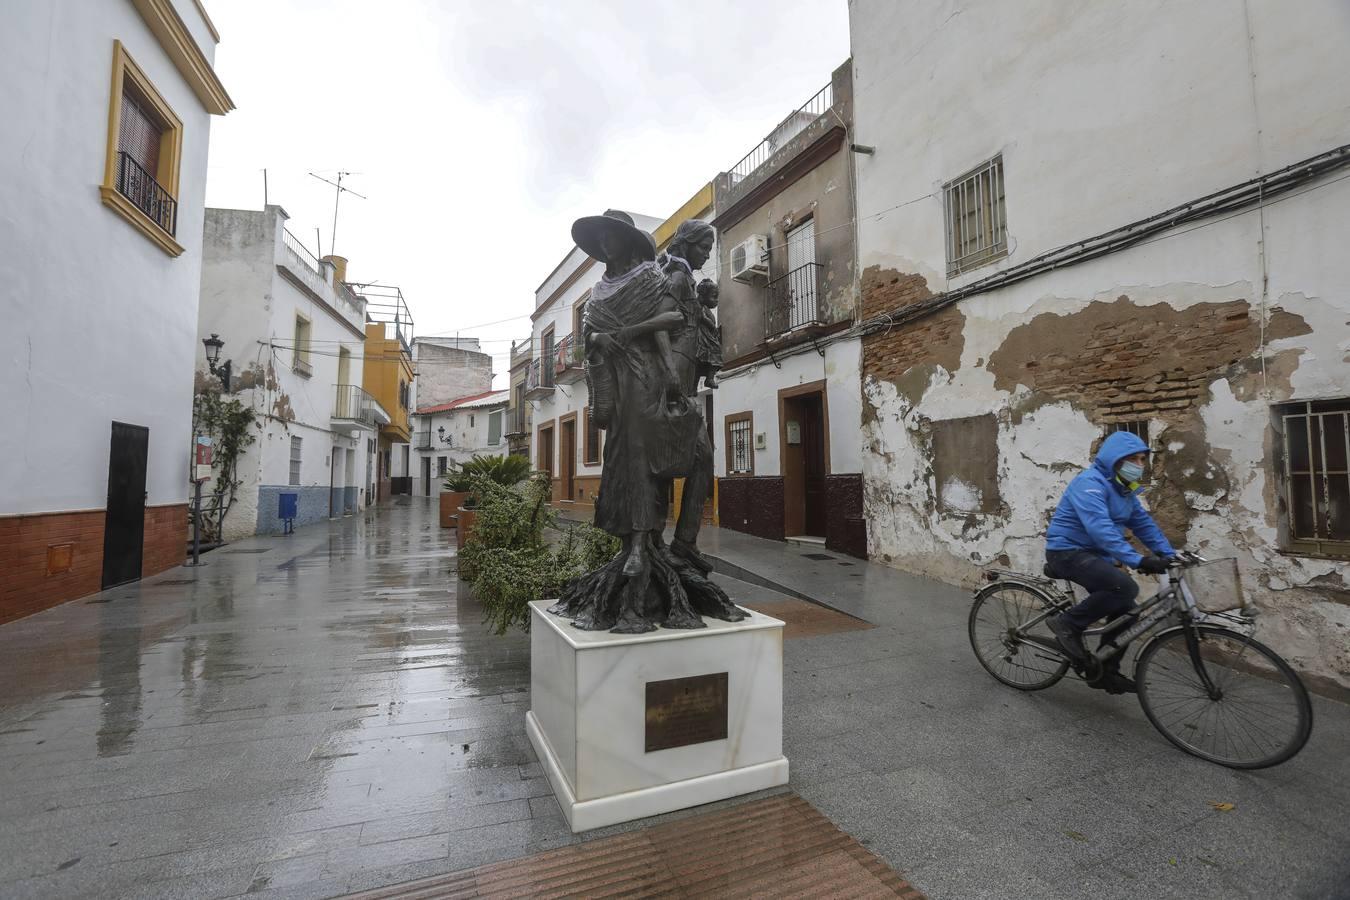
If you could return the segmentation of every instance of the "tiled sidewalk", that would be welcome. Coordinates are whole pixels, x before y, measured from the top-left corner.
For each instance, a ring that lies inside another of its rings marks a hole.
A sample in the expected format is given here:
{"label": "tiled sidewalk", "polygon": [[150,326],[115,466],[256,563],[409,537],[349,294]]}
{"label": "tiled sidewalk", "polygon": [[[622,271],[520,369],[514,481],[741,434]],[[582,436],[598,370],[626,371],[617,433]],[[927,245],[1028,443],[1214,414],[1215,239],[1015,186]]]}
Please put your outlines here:
{"label": "tiled sidewalk", "polygon": [[[0,897],[251,896],[321,897],[376,888],[536,854],[574,843],[524,735],[523,713],[528,701],[528,640],[485,633],[476,604],[455,592],[448,532],[438,529],[432,507],[416,498],[363,517],[245,542],[209,556],[197,572],[181,569],[0,627]],[[1071,682],[1034,696],[1003,689],[978,668],[965,641],[965,592],[858,561],[712,529],[703,543],[717,557],[877,626],[790,638],[785,645],[785,752],[791,763],[791,788],[932,897],[1333,896],[1350,882],[1346,707],[1318,700],[1316,731],[1305,753],[1281,768],[1261,773],[1232,773],[1179,754],[1149,727],[1132,698],[1108,697]],[[738,601],[785,603],[782,592],[728,581]],[[661,823],[648,821],[586,834],[589,841]]]}

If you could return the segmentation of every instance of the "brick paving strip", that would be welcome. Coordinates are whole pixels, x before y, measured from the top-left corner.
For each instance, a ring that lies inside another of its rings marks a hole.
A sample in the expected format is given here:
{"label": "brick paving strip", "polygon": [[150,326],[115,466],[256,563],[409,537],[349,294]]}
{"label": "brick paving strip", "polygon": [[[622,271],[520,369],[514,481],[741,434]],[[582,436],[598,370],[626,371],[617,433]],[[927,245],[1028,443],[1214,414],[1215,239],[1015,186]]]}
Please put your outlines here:
{"label": "brick paving strip", "polygon": [[785,623],[784,640],[834,634],[871,629],[875,626],[859,618],[816,604],[792,598],[785,598],[778,600],[737,600],[738,605],[779,619]]}
{"label": "brick paving strip", "polygon": [[430,898],[569,897],[627,896],[632,897],[900,897],[906,900],[924,900],[924,896],[869,851],[795,793],[785,793],[711,813],[693,816],[642,830],[561,848],[521,859],[488,865],[349,896],[360,900]]}

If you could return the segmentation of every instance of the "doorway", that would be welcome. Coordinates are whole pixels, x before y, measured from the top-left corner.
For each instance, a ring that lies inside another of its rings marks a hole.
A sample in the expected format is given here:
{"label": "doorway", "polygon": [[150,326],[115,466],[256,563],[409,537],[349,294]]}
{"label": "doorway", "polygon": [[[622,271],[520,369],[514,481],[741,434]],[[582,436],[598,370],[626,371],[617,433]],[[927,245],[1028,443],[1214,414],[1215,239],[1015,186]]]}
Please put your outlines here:
{"label": "doorway", "polygon": [[431,459],[428,455],[421,459],[422,465],[422,479],[424,486],[424,496],[431,496]]}
{"label": "doorway", "polygon": [[559,499],[567,501],[575,501],[576,449],[576,419],[574,413],[571,418],[560,423],[559,463],[561,486]]}
{"label": "doorway", "polygon": [[104,589],[140,579],[142,572],[148,443],[148,427],[112,422],[105,521],[101,585]]}
{"label": "doorway", "polygon": [[340,517],[342,513],[344,484],[341,478],[340,471],[345,470],[343,448],[333,447],[331,453],[329,462],[330,472],[330,489],[329,518],[335,518]]}
{"label": "doorway", "polygon": [[538,443],[537,454],[538,468],[547,474],[550,484],[555,476],[554,463],[553,428],[550,424],[550,427],[540,428],[538,432]]}
{"label": "doorway", "polygon": [[826,534],[826,476],[829,470],[826,408],[823,388],[808,385],[780,392],[780,436],[784,485],[784,523],[786,535],[824,538]]}

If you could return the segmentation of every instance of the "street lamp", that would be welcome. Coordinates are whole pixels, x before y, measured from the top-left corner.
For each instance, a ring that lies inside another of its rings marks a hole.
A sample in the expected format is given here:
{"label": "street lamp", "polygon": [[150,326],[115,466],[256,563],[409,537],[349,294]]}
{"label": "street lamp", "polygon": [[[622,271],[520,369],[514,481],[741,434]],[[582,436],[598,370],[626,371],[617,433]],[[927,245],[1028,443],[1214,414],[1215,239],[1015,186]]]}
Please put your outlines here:
{"label": "street lamp", "polygon": [[440,442],[449,445],[452,441],[452,436],[446,437],[444,426],[439,426],[437,430]]}
{"label": "street lamp", "polygon": [[217,365],[224,342],[216,333],[212,333],[209,338],[203,339],[209,370],[211,374],[219,377],[225,392],[229,394],[231,387],[231,380],[232,360],[226,360],[223,364]]}

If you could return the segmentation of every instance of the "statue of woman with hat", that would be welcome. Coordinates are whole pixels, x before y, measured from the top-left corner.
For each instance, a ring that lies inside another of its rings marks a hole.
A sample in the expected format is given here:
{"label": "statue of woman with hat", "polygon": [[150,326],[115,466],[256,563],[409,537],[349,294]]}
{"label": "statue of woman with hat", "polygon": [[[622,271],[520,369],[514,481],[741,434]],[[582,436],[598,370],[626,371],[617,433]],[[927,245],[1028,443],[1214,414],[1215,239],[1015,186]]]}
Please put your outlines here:
{"label": "statue of woman with hat", "polygon": [[686,324],[665,272],[657,265],[654,239],[622,211],[610,210],[603,215],[583,217],[573,224],[572,235],[578,247],[606,266],[591,294],[583,317],[582,334],[592,417],[606,433],[601,480],[595,511],[595,526],[621,539],[624,548],[613,561],[567,584],[552,612],[570,617],[578,629],[638,633],[662,627],[703,628],[702,614],[735,621],[746,617],[692,560],[697,554],[673,554],[663,539],[671,478],[691,475],[697,464],[699,436],[706,440],[702,417],[672,346],[671,334]]}

